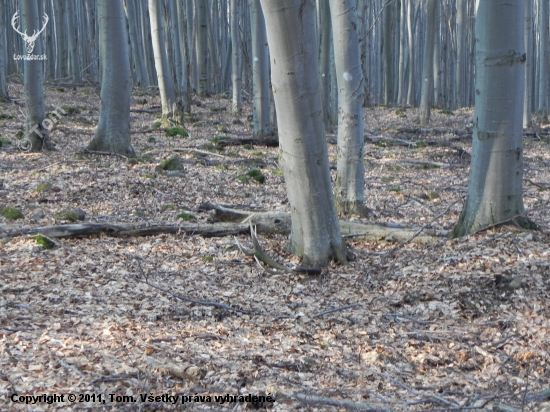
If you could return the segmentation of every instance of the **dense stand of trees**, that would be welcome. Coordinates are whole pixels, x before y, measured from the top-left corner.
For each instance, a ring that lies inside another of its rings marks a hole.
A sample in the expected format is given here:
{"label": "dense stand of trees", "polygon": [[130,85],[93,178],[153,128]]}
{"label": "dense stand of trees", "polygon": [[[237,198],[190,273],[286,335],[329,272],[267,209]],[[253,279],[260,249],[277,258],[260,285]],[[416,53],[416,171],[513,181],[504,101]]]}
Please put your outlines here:
{"label": "dense stand of trees", "polygon": [[[325,263],[330,256],[345,261],[335,212],[364,214],[363,105],[420,106],[420,124],[429,125],[431,106],[449,109],[476,105],[474,146],[469,197],[455,234],[461,235],[522,214],[521,187],[521,126],[531,125],[533,111],[541,121],[548,118],[549,58],[549,9],[548,0],[370,0],[45,0],[0,0],[0,100],[9,100],[6,75],[24,73],[28,148],[36,152],[48,146],[48,130],[43,126],[44,114],[43,78],[75,84],[87,82],[101,83],[101,120],[90,148],[133,155],[128,124],[131,85],[158,86],[161,95],[163,116],[168,124],[183,125],[184,111],[190,111],[191,92],[204,96],[232,91],[232,112],[239,116],[244,96],[252,102],[255,138],[272,136],[278,123],[282,165],[292,209],[292,249],[313,264]],[[324,131],[338,124],[338,174],[332,195]],[[11,57],[28,54],[33,41],[33,54],[47,54],[47,60],[25,60]]]}

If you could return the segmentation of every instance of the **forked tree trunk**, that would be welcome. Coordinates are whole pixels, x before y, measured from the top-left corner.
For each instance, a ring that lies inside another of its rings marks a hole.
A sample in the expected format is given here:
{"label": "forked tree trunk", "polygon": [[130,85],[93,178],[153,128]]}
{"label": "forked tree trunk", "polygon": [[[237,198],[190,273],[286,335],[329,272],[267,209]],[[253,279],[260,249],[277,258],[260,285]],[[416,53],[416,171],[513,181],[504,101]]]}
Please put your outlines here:
{"label": "forked tree trunk", "polygon": [[280,163],[285,179],[290,206],[292,227],[290,242],[291,253],[302,256],[305,265],[319,266],[325,264],[332,258],[345,262],[346,256],[336,214],[330,179],[327,147],[323,123],[317,57],[317,41],[315,29],[315,0],[261,0],[265,18],[272,64],[272,82],[277,112],[281,152]]}
{"label": "forked tree trunk", "polygon": [[[512,219],[523,214],[522,185],[523,164],[522,127],[524,74],[524,63],[523,18],[524,8],[524,0],[492,0],[479,2],[475,26],[476,40],[476,78],[475,82],[476,98],[474,119],[473,148],[471,164],[468,197],[456,227],[453,232],[454,237],[474,233],[480,229]],[[527,219],[517,218],[517,223],[524,225],[528,223]]]}
{"label": "forked tree trunk", "polygon": [[[24,91],[26,111],[26,136],[21,144],[21,148],[26,151],[37,152],[42,150],[43,148],[50,149],[48,123],[49,119],[45,119],[45,111],[43,81],[43,62],[39,60],[24,60]],[[37,2],[34,0],[20,0],[20,16],[22,23],[23,33],[32,33],[41,29],[44,21],[39,15]],[[41,35],[39,35],[35,42],[32,55],[42,55],[43,48]]]}
{"label": "forked tree trunk", "polygon": [[358,25],[355,0],[330,0],[330,11],[332,22],[338,93],[338,143],[337,166],[338,172],[335,187],[335,195],[337,210],[347,215],[352,214],[365,215],[364,198],[364,118],[363,113],[364,91],[364,84],[360,56],[358,32]]}
{"label": "forked tree trunk", "polygon": [[132,88],[132,76],[131,76],[127,29],[122,0],[98,0],[97,4],[99,24],[99,46],[102,71],[101,80],[101,109],[99,122],[94,139],[89,145],[88,150],[112,152],[134,157],[134,151],[131,144],[130,122],[130,100]]}

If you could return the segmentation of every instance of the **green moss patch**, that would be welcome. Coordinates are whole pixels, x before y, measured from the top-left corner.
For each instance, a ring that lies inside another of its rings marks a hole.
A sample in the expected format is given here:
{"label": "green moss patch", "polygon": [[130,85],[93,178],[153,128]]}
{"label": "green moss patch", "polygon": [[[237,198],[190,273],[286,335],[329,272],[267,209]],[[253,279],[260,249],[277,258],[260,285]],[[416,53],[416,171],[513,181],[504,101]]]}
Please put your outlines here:
{"label": "green moss patch", "polygon": [[15,220],[24,218],[24,217],[23,213],[19,210],[15,208],[11,207],[7,207],[3,208],[1,213],[4,218],[11,220]]}

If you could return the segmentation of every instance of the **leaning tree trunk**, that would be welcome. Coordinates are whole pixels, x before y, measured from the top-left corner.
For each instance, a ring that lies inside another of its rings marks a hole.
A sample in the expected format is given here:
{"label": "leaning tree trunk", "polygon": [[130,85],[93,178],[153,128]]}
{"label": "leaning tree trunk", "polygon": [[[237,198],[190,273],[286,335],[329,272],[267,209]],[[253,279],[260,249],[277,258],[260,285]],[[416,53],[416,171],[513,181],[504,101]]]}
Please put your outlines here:
{"label": "leaning tree trunk", "polygon": [[[37,152],[42,150],[43,148],[50,149],[48,124],[51,124],[49,119],[45,119],[45,110],[43,80],[43,61],[30,59],[33,55],[42,55],[43,47],[40,34],[35,40],[34,46],[31,51],[30,42],[26,44],[29,59],[24,59],[24,91],[26,111],[26,137],[21,143],[20,147],[26,151]],[[33,0],[20,0],[21,19],[23,24],[22,33],[37,33],[43,28],[44,22],[39,15],[37,2]]]}
{"label": "leaning tree trunk", "polygon": [[364,198],[364,118],[363,113],[364,91],[364,85],[360,54],[356,8],[356,0],[330,0],[330,11],[332,22],[338,93],[338,132],[337,177],[335,187],[335,195],[337,210],[347,215],[352,214],[365,215]]}
{"label": "leaning tree trunk", "polygon": [[117,153],[128,156],[134,156],[134,151],[131,144],[130,123],[130,102],[132,87],[132,80],[128,42],[128,34],[122,0],[97,0],[99,28],[99,46],[102,71],[101,78],[101,109],[98,127],[94,138],[88,147],[89,150],[111,152]]}
{"label": "leaning tree trunk", "polygon": [[261,138],[268,137],[273,135],[273,130],[271,125],[270,106],[269,75],[269,60],[265,21],[260,2],[260,0],[249,0],[250,17],[251,21],[252,45],[253,97],[253,134],[255,138]]}
{"label": "leaning tree trunk", "polygon": [[328,154],[323,122],[318,69],[315,24],[315,0],[260,0],[264,12],[272,64],[272,83],[277,112],[281,153],[280,162],[285,179],[290,206],[292,226],[290,244],[291,252],[303,257],[304,265],[324,265],[333,257],[342,262],[346,261],[345,248],[340,233],[331,186],[328,159]]}
{"label": "leaning tree trunk", "polygon": [[483,228],[515,219],[517,223],[525,226],[529,221],[520,217],[524,212],[522,193],[523,160],[522,153],[522,115],[523,109],[524,63],[523,18],[517,18],[524,14],[524,0],[493,0],[479,2],[475,26],[476,44],[476,77],[475,84],[476,96],[474,120],[473,149],[471,164],[468,197],[453,235],[460,236],[473,233]]}
{"label": "leaning tree trunk", "polygon": [[427,9],[426,34],[424,42],[423,56],[422,79],[423,80],[421,92],[420,113],[420,124],[424,126],[428,125],[430,119],[431,109],[431,103],[434,86],[434,70],[433,66],[434,58],[435,34],[438,0],[428,0]]}
{"label": "leaning tree trunk", "polygon": [[162,107],[162,114],[165,125],[169,127],[173,123],[179,125],[183,125],[183,104],[176,99],[174,83],[168,63],[164,34],[164,20],[162,11],[163,7],[160,7],[159,0],[149,0],[149,11],[153,49],[154,56]]}

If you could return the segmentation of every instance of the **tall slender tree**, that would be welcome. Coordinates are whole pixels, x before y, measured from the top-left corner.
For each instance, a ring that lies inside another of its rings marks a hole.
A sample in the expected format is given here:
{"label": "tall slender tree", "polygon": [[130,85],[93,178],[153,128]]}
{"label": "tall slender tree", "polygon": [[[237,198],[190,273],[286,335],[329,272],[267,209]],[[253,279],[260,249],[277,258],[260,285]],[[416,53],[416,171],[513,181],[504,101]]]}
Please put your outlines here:
{"label": "tall slender tree", "polygon": [[151,34],[155,64],[161,98],[162,108],[162,117],[167,127],[172,123],[183,125],[183,103],[177,100],[174,83],[168,63],[168,57],[166,51],[164,32],[164,18],[161,5],[163,4],[163,0],[148,0],[151,29]]}
{"label": "tall slender tree", "polygon": [[242,87],[242,48],[239,30],[239,25],[241,17],[241,0],[231,0],[230,6],[231,26],[230,24],[231,36],[232,64],[232,113],[236,115],[240,114],[242,109],[242,95],[241,91]]}
{"label": "tall slender tree", "polygon": [[317,46],[317,38],[315,28],[315,0],[261,0],[265,18],[272,65],[272,82],[279,126],[280,162],[286,182],[287,192],[290,205],[292,226],[290,244],[290,252],[302,256],[305,264],[324,265],[331,257],[343,262],[346,261],[345,248],[340,233],[331,186],[328,159],[328,154],[323,122],[319,81]]}
{"label": "tall slender tree", "polygon": [[[45,109],[43,79],[43,64],[42,60],[27,59],[24,62],[24,90],[26,113],[26,136],[21,147],[26,151],[37,152],[43,149],[51,149],[52,147],[49,141],[49,132],[45,118]],[[28,57],[32,54],[37,55],[41,55],[43,49],[41,36],[31,36],[34,41],[30,44],[29,33],[39,33],[47,22],[45,15],[41,17],[39,14],[37,2],[33,0],[20,0],[21,17],[23,26],[22,36],[25,40]],[[16,23],[19,21],[19,17],[13,17]]]}
{"label": "tall slender tree", "polygon": [[523,226],[527,226],[530,222],[521,216],[524,212],[522,195],[523,153],[522,117],[523,107],[524,65],[525,59],[523,35],[524,19],[517,16],[524,16],[524,0],[492,0],[479,2],[475,26],[476,44],[476,74],[475,83],[476,97],[474,119],[473,146],[468,193],[468,197],[458,222],[453,232],[453,236],[461,236],[475,232],[482,228],[512,220]]}
{"label": "tall slender tree", "polygon": [[268,46],[265,22],[260,0],[249,0],[252,38],[252,61],[253,83],[253,133],[256,138],[270,137],[273,133],[271,122],[270,111],[269,72],[269,61]]}
{"label": "tall slender tree", "polygon": [[427,13],[426,30],[423,53],[422,74],[422,83],[420,109],[420,124],[425,126],[429,123],[431,111],[431,105],[433,96],[434,84],[434,69],[433,65],[434,59],[434,53],[436,26],[436,19],[439,0],[427,0]]}
{"label": "tall slender tree", "polygon": [[130,102],[132,86],[132,81],[126,21],[122,0],[97,0],[97,4],[99,24],[99,46],[102,71],[101,76],[101,107],[99,123],[94,138],[88,146],[88,150],[113,152],[128,156],[134,156],[134,151],[131,144],[130,123]]}
{"label": "tall slender tree", "polygon": [[364,84],[360,56],[357,13],[355,0],[330,0],[330,11],[332,22],[338,93],[338,144],[337,167],[338,172],[335,187],[335,195],[337,210],[345,214],[365,214],[364,199],[365,170],[364,165],[364,118],[363,113],[364,91]]}
{"label": "tall slender tree", "polygon": [[[2,24],[0,26],[0,102],[5,102],[10,101],[7,88],[6,73],[6,68],[7,48],[5,26],[6,25]],[[0,19],[5,19],[4,2],[0,2]]]}

